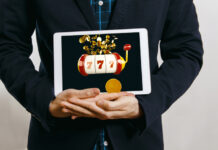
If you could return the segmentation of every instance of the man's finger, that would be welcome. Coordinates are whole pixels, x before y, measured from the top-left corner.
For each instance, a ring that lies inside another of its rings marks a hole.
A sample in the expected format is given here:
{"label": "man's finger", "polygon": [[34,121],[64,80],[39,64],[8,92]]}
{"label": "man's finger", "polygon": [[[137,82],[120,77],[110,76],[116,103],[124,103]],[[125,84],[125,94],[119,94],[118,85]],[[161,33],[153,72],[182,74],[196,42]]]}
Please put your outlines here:
{"label": "man's finger", "polygon": [[105,113],[103,109],[99,108],[94,102],[87,101],[85,100],[81,100],[76,98],[72,98],[68,100],[71,102],[71,103],[84,108],[89,110],[94,113],[98,113],[96,115],[100,114],[104,114]]}
{"label": "man's finger", "polygon": [[122,119],[126,117],[126,112],[122,111],[108,111],[108,113],[107,111],[105,115],[107,120],[116,119]]}
{"label": "man's finger", "polygon": [[107,93],[99,94],[99,95],[95,97],[85,98],[81,99],[81,100],[90,101],[88,102],[93,102],[104,99],[107,100],[111,100],[111,101],[116,99],[122,96],[132,96],[132,94],[130,93],[123,92],[119,93]]}
{"label": "man's finger", "polygon": [[69,89],[65,91],[67,93],[65,93],[68,98],[74,97],[81,98],[87,98],[94,97],[100,94],[100,90],[97,88],[90,88],[88,89],[79,90],[73,89]]}
{"label": "man's finger", "polygon": [[73,114],[78,115],[80,115],[88,117],[88,116],[91,117],[95,117],[96,115],[92,112],[79,106],[75,105],[65,101],[62,102],[63,107],[64,107],[70,110]]}
{"label": "man's finger", "polygon": [[75,120],[75,119],[80,117],[76,116],[71,116],[71,119]]}
{"label": "man's finger", "polygon": [[122,99],[118,99],[115,101],[101,100],[100,100],[96,102],[97,105],[105,110],[110,111],[122,110],[122,108],[126,106],[128,103],[126,100],[121,98]]}
{"label": "man's finger", "polygon": [[85,98],[79,100],[83,100],[93,102],[104,99],[107,100],[111,100],[111,101],[116,99],[122,96],[126,96],[130,94],[126,93],[122,92],[124,93],[104,93],[99,95],[95,97]]}
{"label": "man's finger", "polygon": [[62,111],[66,113],[70,113],[68,114],[72,115],[71,118],[74,119],[81,117],[91,117],[86,115],[85,115],[81,113],[74,111],[71,110],[67,108],[63,108]]}
{"label": "man's finger", "polygon": [[63,110],[62,111],[65,113],[69,114],[73,116],[83,116],[83,114],[73,111],[65,107],[61,109]]}
{"label": "man's finger", "polygon": [[122,92],[118,93],[107,93],[101,94],[98,96],[97,97],[98,99],[102,99],[111,101],[117,99],[122,96],[134,96],[132,95],[134,94],[125,92]]}

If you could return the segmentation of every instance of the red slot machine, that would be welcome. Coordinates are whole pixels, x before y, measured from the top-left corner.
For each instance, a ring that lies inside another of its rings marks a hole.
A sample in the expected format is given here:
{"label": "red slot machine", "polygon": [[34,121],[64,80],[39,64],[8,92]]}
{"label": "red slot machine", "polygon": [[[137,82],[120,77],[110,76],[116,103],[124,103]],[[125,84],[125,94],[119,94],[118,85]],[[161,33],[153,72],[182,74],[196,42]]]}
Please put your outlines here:
{"label": "red slot machine", "polygon": [[84,54],[79,58],[78,63],[78,70],[83,76],[87,76],[91,74],[107,74],[112,73],[117,75],[121,73],[125,67],[127,62],[128,62],[128,51],[131,50],[131,45],[129,44],[125,44],[123,48],[126,53],[126,60],[124,60],[124,58],[117,53],[106,54],[102,55],[92,55]]}

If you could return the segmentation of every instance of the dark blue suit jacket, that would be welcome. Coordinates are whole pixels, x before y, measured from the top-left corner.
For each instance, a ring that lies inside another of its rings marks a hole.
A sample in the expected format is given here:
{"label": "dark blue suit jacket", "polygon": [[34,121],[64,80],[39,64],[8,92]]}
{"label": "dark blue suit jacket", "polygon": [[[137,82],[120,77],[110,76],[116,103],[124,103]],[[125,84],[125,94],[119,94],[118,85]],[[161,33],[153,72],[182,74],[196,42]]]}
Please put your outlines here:
{"label": "dark blue suit jacket", "polygon": [[[54,99],[53,84],[53,34],[56,32],[73,31],[98,30],[98,28],[90,5],[89,0],[0,0],[0,77],[9,92],[32,114],[29,132],[28,148],[31,150],[91,150],[93,147],[100,128],[105,125],[111,139],[114,150],[163,150],[163,140],[161,119],[161,115],[188,89],[195,78],[197,76],[202,65],[202,58],[203,52],[196,12],[192,0],[117,0],[116,6],[112,15],[112,19],[108,29],[147,28],[149,33],[150,57],[152,88],[152,93],[149,95],[136,95],[144,113],[144,117],[137,119],[124,119],[101,121],[97,119],[84,118],[73,120],[68,118],[64,119],[58,119],[51,117],[48,110],[48,106],[51,100]],[[29,57],[32,52],[32,47],[31,36],[34,31],[36,28],[37,39],[41,63],[40,72],[36,71]],[[161,53],[164,63],[158,68],[157,55],[159,43],[160,43]]]}

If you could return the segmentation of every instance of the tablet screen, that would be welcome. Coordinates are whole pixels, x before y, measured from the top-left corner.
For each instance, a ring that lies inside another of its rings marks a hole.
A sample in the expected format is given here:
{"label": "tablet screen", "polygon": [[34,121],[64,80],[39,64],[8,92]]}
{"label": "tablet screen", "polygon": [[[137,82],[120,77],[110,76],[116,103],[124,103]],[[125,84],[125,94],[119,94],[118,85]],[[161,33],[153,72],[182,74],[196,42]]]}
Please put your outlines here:
{"label": "tablet screen", "polygon": [[[140,48],[140,44],[139,33],[121,33],[117,34],[101,34],[102,40],[104,40],[107,35],[112,36],[117,38],[114,42],[116,44],[116,48],[110,51],[113,53],[117,53],[126,60],[126,53],[123,48],[125,44],[130,44],[132,48],[128,53],[128,61],[125,65],[124,69],[118,74],[111,73],[107,73],[106,68],[104,73],[97,73],[89,74],[85,76],[80,73],[78,69],[78,62],[81,56],[87,52],[83,49],[84,45],[89,45],[89,42],[82,44],[79,41],[82,35],[72,36],[62,36],[62,66],[63,86],[63,90],[70,88],[80,89],[96,87],[102,91],[100,92],[105,92],[105,85],[107,81],[114,78],[120,81],[122,85],[122,91],[142,91],[142,76],[141,63]],[[92,65],[94,65],[94,58],[93,59]],[[98,70],[99,66],[96,66]],[[104,53],[100,55],[105,55]],[[93,57],[95,55],[90,55]]]}

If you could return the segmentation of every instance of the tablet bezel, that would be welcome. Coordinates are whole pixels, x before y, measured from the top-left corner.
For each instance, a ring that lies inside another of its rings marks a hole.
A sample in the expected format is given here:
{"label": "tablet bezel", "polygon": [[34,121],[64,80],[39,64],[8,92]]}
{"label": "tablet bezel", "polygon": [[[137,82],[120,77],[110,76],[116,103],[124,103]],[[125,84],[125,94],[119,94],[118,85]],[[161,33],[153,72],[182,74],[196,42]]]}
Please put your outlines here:
{"label": "tablet bezel", "polygon": [[137,29],[128,29],[108,30],[90,31],[86,31],[66,32],[58,32],[54,34],[53,38],[54,52],[53,50],[54,56],[54,91],[56,96],[61,92],[63,91],[63,86],[62,67],[62,36],[69,36],[88,35],[104,34],[127,33],[133,33],[138,32],[140,37],[140,50],[141,60],[142,80],[142,90],[138,91],[125,91],[135,94],[150,94],[151,92],[151,87],[150,70],[149,51],[148,34],[147,29],[143,28],[139,28]]}

